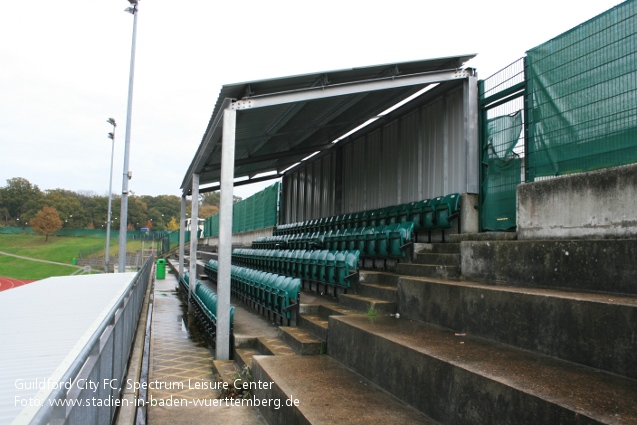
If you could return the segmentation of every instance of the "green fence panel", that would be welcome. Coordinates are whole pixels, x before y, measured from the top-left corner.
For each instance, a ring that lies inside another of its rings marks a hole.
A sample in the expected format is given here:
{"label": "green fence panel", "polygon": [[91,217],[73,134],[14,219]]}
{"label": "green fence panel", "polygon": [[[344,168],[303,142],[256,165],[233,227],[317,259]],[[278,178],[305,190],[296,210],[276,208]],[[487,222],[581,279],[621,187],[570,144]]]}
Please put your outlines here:
{"label": "green fence panel", "polygon": [[[106,238],[106,229],[61,229],[54,234],[55,236],[76,237],[81,237]],[[127,239],[150,240],[158,240],[163,238],[166,236],[166,232],[162,231],[155,232],[127,231]],[[31,235],[36,234],[31,227],[20,228],[22,227],[5,226],[7,227],[0,227],[0,234],[27,234]],[[111,230],[111,238],[119,238],[119,230]]]}
{"label": "green fence panel", "polygon": [[521,158],[513,151],[519,140],[523,128],[522,111],[516,113],[497,117],[487,120],[484,130],[486,134],[483,141],[483,180],[482,191],[485,201],[482,205],[480,217],[483,230],[500,231],[510,230],[516,227],[516,188],[521,182]]}
{"label": "green fence panel", "polygon": [[266,189],[266,198],[264,201],[264,216],[263,227],[272,227],[277,225],[277,217],[280,193],[280,184],[278,181],[276,184]]}
{"label": "green fence panel", "polygon": [[[280,192],[280,183],[278,182],[273,185],[265,189],[238,203],[234,204],[233,209],[233,233],[249,231],[263,228],[276,226]],[[205,220],[204,229],[204,235],[207,237],[216,237],[219,233],[219,213]]]}
{"label": "green fence panel", "polygon": [[527,165],[528,169],[527,181],[534,181],[537,177],[569,174],[637,162],[637,65],[637,1],[630,0],[527,52],[527,99],[529,123],[529,132]]}

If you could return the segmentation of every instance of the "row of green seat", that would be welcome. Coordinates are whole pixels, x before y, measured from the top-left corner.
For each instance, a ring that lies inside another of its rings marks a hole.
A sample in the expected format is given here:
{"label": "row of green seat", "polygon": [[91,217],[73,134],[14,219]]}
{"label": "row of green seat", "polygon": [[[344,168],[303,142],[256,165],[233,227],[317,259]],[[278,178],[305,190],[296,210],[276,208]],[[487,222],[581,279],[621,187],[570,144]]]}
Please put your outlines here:
{"label": "row of green seat", "polygon": [[[198,280],[195,290],[191,295],[191,299],[195,312],[195,316],[199,319],[205,330],[212,339],[216,335],[217,315],[217,294]],[[189,273],[187,272],[180,277],[179,284],[187,295],[189,291]],[[235,306],[230,306],[230,321],[231,331],[233,326]]]}
{"label": "row of green seat", "polygon": [[349,289],[358,274],[360,255],[358,250],[331,251],[325,250],[275,250],[245,249],[240,248],[233,250],[232,260],[240,265],[298,278],[310,282],[314,282]]}
{"label": "row of green seat", "polygon": [[406,247],[413,242],[414,222],[409,222],[395,223],[386,225],[370,226],[353,229],[330,230],[323,232],[305,233],[258,238],[251,246],[255,249],[294,249],[301,250],[324,249],[330,251],[359,251],[362,258],[401,259],[406,257]]}
{"label": "row of green seat", "polygon": [[448,195],[384,208],[334,216],[312,220],[279,225],[274,232],[275,236],[284,235],[325,233],[329,231],[337,231],[347,229],[358,229],[372,226],[376,226],[412,221],[416,232],[423,230],[428,231],[439,229],[447,229],[453,227],[453,220],[459,216],[460,198],[459,192]]}
{"label": "row of green seat", "polygon": [[[300,301],[301,279],[239,266],[231,265],[231,289],[233,294],[243,302],[254,308],[259,309],[261,313],[267,313],[268,317],[273,316],[289,326],[292,319],[298,318],[298,309]],[[203,268],[212,281],[216,282],[218,275],[218,261],[213,259]]]}

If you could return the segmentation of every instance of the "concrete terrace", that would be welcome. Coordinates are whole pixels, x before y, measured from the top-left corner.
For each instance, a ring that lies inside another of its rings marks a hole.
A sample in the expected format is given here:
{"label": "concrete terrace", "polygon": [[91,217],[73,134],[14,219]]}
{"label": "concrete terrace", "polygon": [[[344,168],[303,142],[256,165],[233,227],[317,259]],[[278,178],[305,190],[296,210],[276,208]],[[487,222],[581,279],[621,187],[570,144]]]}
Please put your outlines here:
{"label": "concrete terrace", "polygon": [[[196,337],[196,324],[188,332],[187,315],[174,273],[167,273],[165,280],[155,280],[148,382],[183,383],[186,389],[165,388],[148,392],[156,400],[185,399],[188,406],[148,406],[148,423],[219,423],[272,424],[459,423],[637,423],[637,385],[634,373],[634,328],[637,322],[621,324],[621,317],[631,318],[637,314],[637,296],[500,285],[446,277],[460,262],[460,242],[441,244],[416,244],[413,264],[399,272],[362,271],[358,294],[342,295],[339,300],[303,290],[299,327],[277,326],[233,298],[235,310],[233,360],[215,361],[213,349]],[[252,396],[276,405],[253,407],[194,407],[189,401],[220,398],[219,390],[187,389],[187,382],[232,382],[247,365],[254,383],[266,383],[265,388],[253,389]],[[569,333],[558,336],[540,320],[527,320],[537,307],[549,318],[559,311],[569,311],[586,322],[574,327],[562,316]],[[512,239],[499,236],[489,244],[510,243]],[[201,283],[216,291],[216,286],[201,274]],[[375,316],[368,313],[370,302],[379,310]],[[285,400],[296,400],[296,405],[286,406]],[[206,261],[199,261],[198,269],[202,271]],[[511,330],[518,334],[518,339],[511,339]],[[393,314],[398,310],[402,312],[399,320]],[[526,341],[539,341],[538,347]],[[587,317],[597,322],[589,325]],[[604,346],[606,351],[595,355]]]}

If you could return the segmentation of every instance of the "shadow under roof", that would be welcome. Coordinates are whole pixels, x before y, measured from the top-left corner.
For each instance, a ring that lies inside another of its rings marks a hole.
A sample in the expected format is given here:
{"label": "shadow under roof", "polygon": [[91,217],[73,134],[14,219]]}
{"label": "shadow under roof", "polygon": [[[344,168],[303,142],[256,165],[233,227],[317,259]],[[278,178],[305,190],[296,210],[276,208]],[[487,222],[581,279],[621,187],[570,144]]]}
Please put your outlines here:
{"label": "shadow under roof", "polygon": [[[200,186],[218,183],[220,179],[222,123],[223,114],[226,108],[237,105],[264,102],[268,106],[260,107],[237,107],[234,178],[251,178],[264,173],[272,173],[264,179],[276,178],[285,170],[315,152],[329,149],[334,146],[333,141],[394,105],[406,99],[430,84],[447,80],[435,80],[446,71],[452,73],[458,71],[475,54],[363,67],[224,85],[221,90],[203,139],[185,176],[181,187],[185,194],[191,194],[193,173],[199,173]],[[325,92],[334,92],[334,95],[320,96]],[[259,181],[259,178],[245,182]],[[276,100],[285,98],[283,102]]]}

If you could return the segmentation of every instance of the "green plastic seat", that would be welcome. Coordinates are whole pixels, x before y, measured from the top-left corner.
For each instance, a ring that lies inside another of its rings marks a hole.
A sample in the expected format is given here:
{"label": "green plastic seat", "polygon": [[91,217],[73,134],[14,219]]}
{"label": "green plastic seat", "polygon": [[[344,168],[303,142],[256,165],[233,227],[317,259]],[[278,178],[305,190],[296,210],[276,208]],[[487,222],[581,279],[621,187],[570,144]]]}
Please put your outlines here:
{"label": "green plastic seat", "polygon": [[293,267],[294,257],[295,250],[288,250],[284,258],[285,259],[284,266],[284,271],[283,275],[288,276],[292,276],[293,274],[293,270],[292,272]]}
{"label": "green plastic seat", "polygon": [[399,226],[389,233],[389,246],[388,248],[390,257],[395,258],[403,258],[407,255],[404,246],[413,241],[414,222],[404,222],[397,225]]}
{"label": "green plastic seat", "polygon": [[372,228],[371,232],[365,234],[365,244],[364,253],[365,257],[376,257],[376,241],[377,233],[383,231],[386,226],[383,224]]}
{"label": "green plastic seat", "polygon": [[317,268],[316,272],[315,281],[325,282],[326,280],[325,273],[326,275],[327,256],[329,251],[325,250],[320,250],[317,259]]}
{"label": "green plastic seat", "polygon": [[438,202],[441,197],[440,197],[429,200],[427,204],[422,207],[422,220],[421,225],[423,229],[428,230],[433,230],[436,226],[435,209]]}
{"label": "green plastic seat", "polygon": [[311,256],[314,251],[312,250],[306,250],[303,255],[302,262],[302,273],[301,277],[306,280],[310,280],[310,260]]}
{"label": "green plastic seat", "polygon": [[444,229],[453,227],[453,219],[459,216],[460,193],[454,193],[442,197],[436,206],[435,211],[436,223],[436,227]]}
{"label": "green plastic seat", "polygon": [[367,226],[371,226],[375,227],[379,225],[380,217],[382,209],[374,209],[376,210],[371,210],[368,212],[367,221]]}
{"label": "green plastic seat", "polygon": [[408,219],[409,213],[412,203],[405,203],[407,204],[403,204],[396,206],[395,211],[395,221],[393,222],[398,223],[398,224],[409,220]]}
{"label": "green plastic seat", "polygon": [[376,213],[376,219],[377,227],[381,225],[383,225],[387,224],[388,216],[391,207],[386,207],[384,208],[378,209]]}
{"label": "green plastic seat", "polygon": [[311,252],[309,263],[309,272],[308,279],[313,281],[317,281],[318,279],[318,258],[321,251],[322,250],[315,250]]}
{"label": "green plastic seat", "polygon": [[357,237],[357,242],[355,248],[360,251],[362,256],[366,257],[370,255],[368,255],[368,250],[372,248],[368,243],[369,239],[373,238],[373,233],[375,232],[376,226],[370,225],[363,229],[361,233]]}
{"label": "green plastic seat", "polygon": [[379,257],[384,258],[389,256],[389,244],[391,231],[392,232],[400,225],[396,223],[392,223],[382,227],[376,231],[375,236],[375,240],[376,256]]}
{"label": "green plastic seat", "polygon": [[296,250],[294,253],[292,262],[291,276],[296,277],[302,277],[303,265],[303,261],[302,263],[304,252],[305,254],[305,252],[304,248],[303,250]]}
{"label": "green plastic seat", "polygon": [[325,260],[325,266],[324,279],[323,281],[334,286],[335,282],[335,268],[336,264],[335,262],[335,258],[337,251],[328,251]]}

